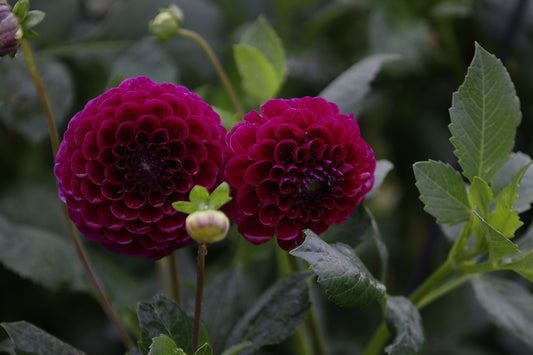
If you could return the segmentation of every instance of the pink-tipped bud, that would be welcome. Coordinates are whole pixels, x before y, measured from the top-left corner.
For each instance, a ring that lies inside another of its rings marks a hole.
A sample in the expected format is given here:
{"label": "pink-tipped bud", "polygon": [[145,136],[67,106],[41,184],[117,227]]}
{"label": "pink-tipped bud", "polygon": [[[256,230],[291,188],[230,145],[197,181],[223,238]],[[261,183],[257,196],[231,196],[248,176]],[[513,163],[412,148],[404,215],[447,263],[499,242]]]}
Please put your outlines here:
{"label": "pink-tipped bud", "polygon": [[16,16],[12,13],[11,8],[6,2],[0,1],[0,56],[4,56],[15,52],[19,45],[19,42],[22,37],[23,33],[20,27]]}
{"label": "pink-tipped bud", "polygon": [[201,210],[192,213],[186,218],[185,225],[187,232],[191,238],[200,243],[213,243],[224,239],[229,231],[230,223],[228,217],[223,212],[212,210]]}

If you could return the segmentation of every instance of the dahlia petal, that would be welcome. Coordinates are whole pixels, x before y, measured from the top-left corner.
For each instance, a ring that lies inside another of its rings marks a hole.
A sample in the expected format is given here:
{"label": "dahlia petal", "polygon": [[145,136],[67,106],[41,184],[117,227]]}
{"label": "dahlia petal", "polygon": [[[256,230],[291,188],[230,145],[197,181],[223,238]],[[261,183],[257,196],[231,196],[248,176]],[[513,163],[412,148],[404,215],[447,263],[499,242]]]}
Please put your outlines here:
{"label": "dahlia petal", "polygon": [[205,146],[200,138],[196,136],[190,135],[184,142],[186,147],[187,153],[187,154],[192,155],[196,157],[198,161],[205,161],[207,157],[207,150]]}
{"label": "dahlia petal", "polygon": [[345,147],[342,145],[338,145],[332,147],[330,155],[330,158],[335,161],[343,161],[345,160],[347,156],[347,152]]}
{"label": "dahlia petal", "polygon": [[217,166],[221,166],[223,158],[223,149],[224,149],[221,143],[217,141],[211,141],[206,143],[205,144],[208,156],[207,160],[208,159],[214,162]]}
{"label": "dahlia petal", "polygon": [[124,197],[124,202],[127,207],[133,209],[138,209],[144,206],[146,202],[147,199],[145,195],[139,194],[126,194]]}
{"label": "dahlia petal", "polygon": [[151,135],[150,140],[152,143],[157,144],[164,144],[168,142],[169,136],[168,131],[163,129],[156,129]]}
{"label": "dahlia petal", "polygon": [[200,172],[193,177],[194,185],[200,185],[205,187],[209,189],[214,186],[217,178],[218,172],[218,168],[215,163],[208,161],[200,163],[199,171]]}
{"label": "dahlia petal", "polygon": [[202,141],[206,141],[212,139],[212,132],[211,125],[208,124],[204,118],[192,117],[186,120],[189,127],[189,133],[192,135],[198,136]]}
{"label": "dahlia petal", "polygon": [[142,208],[140,212],[140,217],[139,215],[140,220],[146,223],[152,223],[157,221],[163,218],[163,214],[161,210],[162,209],[151,207],[153,206],[147,205]]}
{"label": "dahlia petal", "polygon": [[285,212],[289,210],[291,208],[293,199],[290,196],[282,194],[278,194],[274,197],[276,197],[276,203],[277,205],[280,210]]}
{"label": "dahlia petal", "polygon": [[172,107],[167,103],[165,101],[156,99],[152,99],[144,102],[141,106],[141,112],[146,115],[152,115],[157,117],[162,118],[172,115],[173,111]]}
{"label": "dahlia petal", "polygon": [[90,203],[86,203],[88,202],[82,204],[80,214],[79,216],[83,219],[83,221],[87,226],[88,228],[93,229],[99,229],[103,227],[103,225],[101,221],[100,221],[98,217],[97,208]]}
{"label": "dahlia petal", "polygon": [[135,234],[132,233],[126,230],[115,231],[113,230],[105,230],[104,233],[107,238],[112,241],[118,244],[128,244],[132,242],[135,238]]}
{"label": "dahlia petal", "polygon": [[197,174],[199,170],[199,163],[197,158],[193,155],[187,155],[183,158],[182,162],[182,166],[183,168],[188,174],[193,175]]}
{"label": "dahlia petal", "polygon": [[256,137],[257,141],[264,139],[271,139],[275,137],[276,123],[271,121],[268,121],[264,124],[263,124],[257,128]]}
{"label": "dahlia petal", "polygon": [[252,164],[244,171],[243,178],[245,183],[255,185],[259,184],[262,180],[268,177],[269,172],[273,165],[270,161],[259,161]]}
{"label": "dahlia petal", "polygon": [[[118,124],[126,122],[135,122],[136,118],[140,116],[140,108],[137,102],[126,102],[117,107],[114,113],[114,119]],[[136,100],[141,101],[141,98]],[[122,100],[126,99],[124,96]]]}
{"label": "dahlia petal", "polygon": [[315,97],[310,100],[306,103],[306,107],[313,112],[318,116],[330,116],[339,112],[339,108],[336,104],[329,102],[324,99],[320,97]]}
{"label": "dahlia petal", "polygon": [[107,201],[98,206],[97,212],[98,218],[101,222],[105,228],[104,232],[108,230],[117,231],[122,229],[124,225],[124,221],[122,221],[117,218],[111,213],[110,208],[111,202]]}
{"label": "dahlia petal", "polygon": [[244,216],[250,216],[256,214],[259,210],[262,204],[258,197],[254,186],[250,185],[245,185],[237,191],[236,202],[236,206],[239,213]]}
{"label": "dahlia petal", "polygon": [[[134,219],[125,224],[125,228],[130,232],[135,234],[139,234],[141,235],[150,233],[152,227],[150,223],[146,223],[142,221],[139,219]],[[146,241],[150,239],[141,237],[136,239],[140,240],[138,241],[144,240]]]}
{"label": "dahlia petal", "polygon": [[105,176],[108,182],[114,184],[122,184],[125,180],[124,176],[120,172],[120,171],[113,167],[106,167],[105,170]]}
{"label": "dahlia petal", "polygon": [[99,149],[97,143],[96,132],[94,131],[88,131],[83,140],[82,151],[84,156],[86,160],[94,159],[97,157]]}
{"label": "dahlia petal", "polygon": [[293,152],[293,156],[292,158],[295,162],[300,163],[304,163],[309,159],[310,155],[310,151],[309,147],[305,146],[301,147],[299,147]]}
{"label": "dahlia petal", "polygon": [[[122,98],[123,103],[119,108],[126,105],[130,108],[134,106],[129,106],[132,104],[136,105],[138,111],[133,111],[137,113],[133,117],[133,122],[140,114],[140,106],[143,102],[152,98],[151,94],[147,90],[138,89],[135,91],[129,91],[125,92]],[[119,123],[120,121],[118,118],[117,120]]]}
{"label": "dahlia petal", "polygon": [[297,147],[297,143],[294,140],[286,139],[279,142],[276,146],[274,152],[274,158],[276,162],[283,164],[291,161],[292,156]]}
{"label": "dahlia petal", "polygon": [[305,137],[305,132],[301,128],[294,124],[286,123],[277,126],[275,130],[275,136],[279,141],[286,139],[294,140],[298,143],[302,143]]}
{"label": "dahlia petal", "polygon": [[116,201],[122,199],[124,196],[124,192],[122,188],[122,185],[118,185],[107,183],[109,184],[105,184],[100,187],[101,193],[105,198],[112,201]]}
{"label": "dahlia petal", "polygon": [[192,187],[194,186],[192,178],[186,173],[181,171],[175,173],[172,179],[172,181],[175,187],[177,192],[184,193],[189,192]]}
{"label": "dahlia petal", "polygon": [[278,238],[277,241],[278,245],[284,250],[288,251],[293,249],[303,243],[304,239],[303,232],[299,232],[301,233],[296,237],[292,239],[288,240],[282,240]]}
{"label": "dahlia petal", "polygon": [[276,196],[280,196],[279,184],[272,180],[263,180],[257,187],[256,191],[257,197],[262,203],[271,203],[276,201]]}
{"label": "dahlia petal", "polygon": [[318,120],[317,116],[311,110],[307,109],[290,109],[285,112],[287,117],[291,118],[291,122],[296,125],[303,130],[312,125],[317,124]]}
{"label": "dahlia petal", "polygon": [[285,111],[291,107],[287,101],[288,100],[278,99],[272,99],[263,104],[260,108],[261,112],[264,117],[271,118],[277,116],[283,115]]}
{"label": "dahlia petal", "polygon": [[246,155],[237,155],[231,157],[227,162],[224,171],[225,178],[230,185],[234,187],[238,188],[244,184],[243,174],[246,169],[252,162],[248,159]]}
{"label": "dahlia petal", "polygon": [[158,220],[156,224],[158,228],[162,231],[166,233],[174,233],[184,226],[186,215],[182,213],[178,213],[171,216],[165,215],[162,219]]}
{"label": "dahlia petal", "polygon": [[255,160],[267,160],[274,161],[274,151],[277,143],[276,140],[269,138],[266,139],[262,139],[258,141],[254,144],[248,150],[248,155],[250,159]]}
{"label": "dahlia petal", "polygon": [[324,211],[323,221],[324,220],[326,224],[330,225],[333,224],[338,223],[339,213],[339,211],[332,209],[328,209]]}
{"label": "dahlia petal", "polygon": [[110,210],[115,217],[121,220],[126,221],[130,221],[134,220],[139,217],[140,211],[136,209],[132,209],[126,206],[126,204],[122,201],[113,201],[111,204]]}
{"label": "dahlia petal", "polygon": [[104,196],[100,193],[100,187],[89,180],[88,179],[84,179],[81,183],[81,190],[86,200],[92,204],[98,204],[104,201],[105,200]]}
{"label": "dahlia petal", "polygon": [[240,123],[235,126],[234,134],[229,137],[228,142],[229,148],[236,154],[245,154],[248,152],[248,148],[253,145],[256,141],[256,135],[257,129],[259,125],[251,123],[247,124]]}
{"label": "dahlia petal", "polygon": [[275,204],[268,204],[270,205],[265,205],[260,208],[258,215],[259,221],[265,226],[269,227],[273,227],[277,224],[281,217],[281,215],[280,211]]}
{"label": "dahlia petal", "polygon": [[[72,126],[75,126],[74,141],[77,146],[83,145],[82,144],[84,139],[87,132],[91,131],[92,129],[92,122],[90,117],[88,117],[78,116],[78,120],[72,123]],[[70,124],[69,127],[70,129]]]}
{"label": "dahlia petal", "polygon": [[274,228],[265,226],[258,220],[257,216],[252,216],[245,219],[239,226],[239,231],[243,236],[247,240],[255,244],[261,244],[266,242],[272,238],[274,234]]}
{"label": "dahlia petal", "polygon": [[160,126],[160,119],[157,117],[153,115],[142,115],[136,119],[135,124],[136,128],[147,132],[151,132],[153,131]]}
{"label": "dahlia petal", "polygon": [[178,117],[171,116],[164,118],[161,122],[161,128],[162,128],[168,131],[169,137],[172,140],[182,140],[189,136],[189,128],[185,121]]}
{"label": "dahlia petal", "polygon": [[256,123],[261,124],[265,122],[265,119],[257,112],[252,110],[243,117],[243,121],[245,122],[252,123]]}
{"label": "dahlia petal", "polygon": [[110,147],[112,147],[115,142],[115,132],[113,129],[109,128],[102,128],[98,130],[97,135],[97,144],[99,148]]}
{"label": "dahlia petal", "polygon": [[164,232],[158,228],[154,227],[151,232],[150,235],[151,239],[161,243],[169,241],[176,239],[176,234],[174,233],[168,233]]}
{"label": "dahlia petal", "polygon": [[187,150],[185,145],[182,141],[176,140],[171,140],[168,145],[169,152],[169,156],[173,158],[180,158],[180,159],[186,154]]}
{"label": "dahlia petal", "polygon": [[83,177],[87,175],[86,167],[87,161],[84,157],[82,152],[80,148],[76,149],[72,155],[71,162],[71,170],[79,177]]}
{"label": "dahlia petal", "polygon": [[275,227],[275,233],[279,241],[280,239],[285,241],[296,238],[301,231],[301,227],[300,222],[296,219],[290,219],[286,217],[282,217],[278,222]]}
{"label": "dahlia petal", "polygon": [[305,130],[308,140],[311,140],[315,138],[321,138],[326,144],[330,144],[334,141],[334,137],[331,131],[327,128],[321,125],[316,124],[318,125],[314,125],[310,126]]}
{"label": "dahlia petal", "polygon": [[127,121],[120,124],[117,129],[115,135],[116,140],[120,142],[128,143],[129,142],[134,138],[135,134],[135,123],[131,121]]}

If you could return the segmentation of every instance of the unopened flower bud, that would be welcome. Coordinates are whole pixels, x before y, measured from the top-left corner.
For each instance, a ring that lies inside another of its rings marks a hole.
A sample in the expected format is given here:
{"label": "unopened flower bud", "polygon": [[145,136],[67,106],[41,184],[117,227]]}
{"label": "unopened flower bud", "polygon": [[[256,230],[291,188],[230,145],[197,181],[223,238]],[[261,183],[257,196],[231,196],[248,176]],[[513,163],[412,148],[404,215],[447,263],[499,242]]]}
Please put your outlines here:
{"label": "unopened flower bud", "polygon": [[213,243],[224,239],[228,233],[230,224],[228,217],[223,212],[212,210],[201,210],[192,213],[186,218],[185,225],[187,231],[190,237],[200,243]]}
{"label": "unopened flower bud", "polygon": [[11,8],[8,4],[0,0],[0,56],[4,56],[8,54],[14,53],[17,48],[18,48],[19,42],[22,37],[23,33],[20,27],[16,16],[12,13]]}
{"label": "unopened flower bud", "polygon": [[155,18],[150,24],[150,29],[151,33],[155,35],[159,39],[163,41],[167,41],[172,38],[173,35],[176,34],[184,19],[183,13],[180,8],[173,4],[172,4],[166,9],[161,9],[159,13]]}

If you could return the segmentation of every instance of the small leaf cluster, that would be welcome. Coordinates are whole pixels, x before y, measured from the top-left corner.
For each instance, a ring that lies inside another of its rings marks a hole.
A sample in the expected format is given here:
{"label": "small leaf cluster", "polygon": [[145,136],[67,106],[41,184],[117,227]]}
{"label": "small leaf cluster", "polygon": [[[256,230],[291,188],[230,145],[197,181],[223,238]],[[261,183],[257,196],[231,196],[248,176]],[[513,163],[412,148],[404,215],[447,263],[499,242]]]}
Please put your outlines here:
{"label": "small leaf cluster", "polygon": [[192,188],[189,195],[190,202],[186,201],[177,201],[172,204],[173,208],[180,212],[190,214],[197,211],[206,210],[218,210],[225,204],[231,200],[229,185],[225,182],[223,182],[210,194],[208,190],[203,186],[197,185]]}
{"label": "small leaf cluster", "polygon": [[29,0],[19,0],[13,8],[13,13],[17,18],[22,29],[23,33],[23,38],[30,39],[38,38],[38,33],[31,29],[44,20],[45,14],[43,11],[37,10],[29,10],[30,7]]}

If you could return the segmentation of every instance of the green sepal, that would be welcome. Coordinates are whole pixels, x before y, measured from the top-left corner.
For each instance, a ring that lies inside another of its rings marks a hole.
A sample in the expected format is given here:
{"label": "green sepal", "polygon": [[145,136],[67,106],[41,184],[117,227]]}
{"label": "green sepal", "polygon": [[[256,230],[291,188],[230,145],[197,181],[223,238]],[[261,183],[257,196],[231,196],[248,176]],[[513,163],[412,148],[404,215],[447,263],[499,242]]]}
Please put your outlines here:
{"label": "green sepal", "polygon": [[197,209],[196,205],[190,202],[184,201],[177,201],[172,203],[172,207],[179,212],[190,214],[196,211],[197,211]]}
{"label": "green sepal", "polygon": [[35,39],[39,37],[38,33],[33,30],[29,29],[30,30],[24,30],[23,33],[23,38],[28,39]]}
{"label": "green sepal", "polygon": [[180,355],[185,354],[182,349],[178,348],[175,342],[168,336],[163,334],[153,338],[149,349],[150,349],[147,355]]}
{"label": "green sepal", "polygon": [[211,193],[208,199],[208,208],[211,209],[217,210],[232,199],[230,196],[230,188],[227,182],[223,182]]}
{"label": "green sepal", "polygon": [[208,202],[209,198],[209,194],[208,190],[204,187],[199,185],[195,185],[191,190],[189,196],[189,200],[199,208],[197,209],[206,209]]}
{"label": "green sepal", "polygon": [[208,343],[204,343],[203,345],[198,348],[194,354],[195,355],[212,355],[213,353],[213,351],[211,347]]}
{"label": "green sepal", "polygon": [[19,0],[14,6],[12,11],[14,15],[18,18],[19,22],[19,23],[23,21],[27,14],[30,7],[29,0]]}
{"label": "green sepal", "polygon": [[232,199],[230,196],[230,190],[229,185],[225,182],[223,182],[210,194],[204,186],[197,185],[192,188],[189,195],[190,202],[184,201],[177,201],[172,204],[173,208],[179,212],[190,214],[197,211],[204,210],[217,210]]}
{"label": "green sepal", "polygon": [[45,17],[45,13],[43,11],[37,10],[30,10],[32,11],[28,11],[21,23],[21,26],[24,32],[28,31],[29,30],[37,25],[41,22],[42,22]]}

